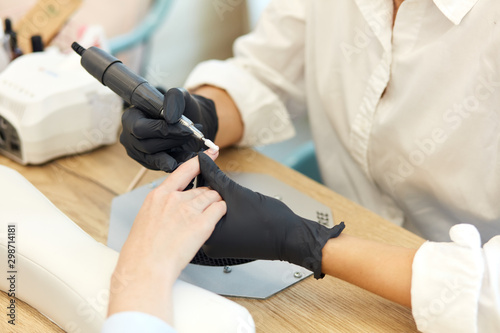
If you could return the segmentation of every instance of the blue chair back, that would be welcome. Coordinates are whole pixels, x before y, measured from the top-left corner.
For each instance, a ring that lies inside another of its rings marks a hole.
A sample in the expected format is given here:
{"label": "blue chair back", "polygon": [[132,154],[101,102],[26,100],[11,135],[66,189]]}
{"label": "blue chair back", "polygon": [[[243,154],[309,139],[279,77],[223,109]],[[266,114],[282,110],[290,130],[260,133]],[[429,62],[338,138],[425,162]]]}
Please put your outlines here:
{"label": "blue chair back", "polygon": [[311,140],[298,147],[292,155],[285,159],[284,164],[293,169],[300,172],[305,175],[320,183],[322,183],[321,175],[319,170],[319,166],[316,158],[315,147],[314,142]]}

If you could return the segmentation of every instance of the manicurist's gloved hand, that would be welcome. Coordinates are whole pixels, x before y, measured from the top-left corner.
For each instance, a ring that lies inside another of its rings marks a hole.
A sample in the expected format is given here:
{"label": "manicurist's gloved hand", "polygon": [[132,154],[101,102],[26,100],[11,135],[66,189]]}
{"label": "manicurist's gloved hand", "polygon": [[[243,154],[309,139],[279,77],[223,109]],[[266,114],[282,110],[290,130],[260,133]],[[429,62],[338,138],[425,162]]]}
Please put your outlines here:
{"label": "manicurist's gloved hand", "polygon": [[234,182],[225,175],[209,157],[204,154],[199,154],[200,169],[206,185],[218,192],[226,203],[227,207],[227,213],[217,224],[211,236],[203,247],[207,255],[216,258],[224,257],[257,259],[282,260],[302,266],[314,272],[314,276],[318,279],[323,277],[321,270],[322,250],[327,241],[331,238],[338,237],[344,228],[343,222],[330,229],[323,226],[318,223],[302,218],[291,211],[285,204],[278,200],[247,189]]}
{"label": "manicurist's gloved hand", "polygon": [[209,139],[214,141],[218,126],[218,121],[215,106],[212,100],[196,95],[192,95],[182,88],[172,88],[165,94],[163,119],[153,119],[137,108],[132,107],[125,111],[122,117],[123,130],[120,139],[129,156],[147,168],[155,170],[172,171],[181,163],[191,158],[204,147],[202,142],[191,136],[191,132],[178,122],[183,114],[190,119],[201,132]]}

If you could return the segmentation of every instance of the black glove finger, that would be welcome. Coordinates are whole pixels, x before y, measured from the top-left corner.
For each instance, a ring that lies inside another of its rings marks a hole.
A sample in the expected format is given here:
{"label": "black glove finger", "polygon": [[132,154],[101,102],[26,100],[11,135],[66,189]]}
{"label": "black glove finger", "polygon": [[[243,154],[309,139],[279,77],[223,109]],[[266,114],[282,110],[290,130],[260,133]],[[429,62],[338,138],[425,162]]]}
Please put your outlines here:
{"label": "black glove finger", "polygon": [[[184,151],[179,151],[177,152],[169,152],[170,156],[172,156],[178,163],[178,167],[185,162],[197,155],[198,154],[194,152]],[[185,191],[193,188],[194,186],[194,181],[196,178],[195,176],[184,190]],[[201,187],[200,183],[198,182],[196,186]]]}
{"label": "black glove finger", "polygon": [[198,154],[195,152],[183,150],[178,151],[172,150],[173,151],[169,151],[169,155],[173,157],[178,163],[179,165],[189,160]]}
{"label": "black glove finger", "polygon": [[177,160],[165,152],[158,152],[160,153],[152,154],[148,154],[144,155],[144,158],[148,164],[153,165],[157,170],[161,170],[167,172],[172,172],[177,168],[179,164]]}
{"label": "black glove finger", "polygon": [[240,186],[237,184],[224,174],[210,157],[203,153],[198,154],[200,167],[200,173],[203,177],[205,185],[209,186],[213,189],[219,193],[224,200],[234,194],[233,188]]}
{"label": "black glove finger", "polygon": [[[182,88],[173,88],[170,93],[171,104],[170,104],[173,110],[175,109],[174,113],[175,117],[169,118],[168,122],[171,123],[179,120],[182,114],[184,115],[192,121],[197,129],[204,133],[202,124],[198,123],[198,121],[201,116],[202,110],[201,111],[200,101],[206,101],[206,103],[212,103],[212,107],[215,108],[212,101],[197,95],[191,95],[186,89]],[[183,101],[179,100],[182,94]],[[182,112],[181,115],[177,113]],[[182,107],[182,110],[178,109]]]}
{"label": "black glove finger", "polygon": [[183,89],[179,88],[170,88],[165,95],[164,106],[164,116],[167,123],[172,124],[177,123],[183,114],[186,106],[184,96]]}
{"label": "black glove finger", "polygon": [[191,103],[196,103],[196,107],[186,107],[185,115],[189,118],[192,119],[195,124],[199,123],[204,126],[200,130],[204,133],[206,137],[213,141],[215,138],[218,128],[218,119],[214,102],[212,100],[199,95],[190,95],[191,99]]}
{"label": "black glove finger", "polygon": [[[189,136],[191,137],[184,137],[184,143],[182,147],[186,150],[194,152],[199,152],[205,149],[205,147],[204,142],[193,136]],[[199,124],[195,124],[193,125],[200,130],[203,126]],[[180,125],[181,126],[185,128],[184,126]]]}
{"label": "black glove finger", "polygon": [[159,138],[163,138],[167,136],[187,136],[192,133],[183,126],[179,124],[172,125],[167,123],[164,119],[153,119],[148,117],[140,110],[136,108],[128,108],[122,116],[123,132],[128,133],[139,139]]}
{"label": "black glove finger", "polygon": [[146,139],[140,140],[130,135],[126,135],[123,131],[120,137],[120,142],[128,149],[148,154],[152,154],[157,153],[162,151],[166,151],[174,149],[178,147],[183,147],[186,143],[186,137],[172,137],[156,139]]}
{"label": "black glove finger", "polygon": [[136,151],[131,150],[127,150],[127,154],[132,158],[143,166],[149,169],[154,170],[161,170],[169,173],[174,171],[178,167],[179,163],[172,157],[166,152],[161,152],[154,154],[146,154]]}
{"label": "black glove finger", "polygon": [[218,129],[218,119],[214,102],[207,98],[197,95],[192,95],[186,90],[182,88],[172,88],[165,94],[164,109],[164,115],[167,122],[171,124],[177,123],[183,114],[195,124],[203,124],[202,131],[207,138],[213,141]]}
{"label": "black glove finger", "polygon": [[185,107],[184,115],[189,118],[194,122],[196,123],[196,120],[201,117],[200,116],[201,110],[200,105],[197,98],[193,97],[198,95],[191,95],[188,91],[184,89],[180,89],[183,95]]}
{"label": "black glove finger", "polygon": [[[279,200],[251,190],[233,181],[222,171],[218,167],[213,160],[204,153],[199,153],[200,173],[204,178],[205,186],[209,186],[220,194],[223,199],[229,203],[229,207],[234,206],[238,206],[243,209],[247,209],[252,206],[260,206],[258,210],[265,213],[261,217],[263,221],[277,218],[283,213],[294,215],[293,211],[285,204]],[[258,212],[254,211],[254,217]]]}

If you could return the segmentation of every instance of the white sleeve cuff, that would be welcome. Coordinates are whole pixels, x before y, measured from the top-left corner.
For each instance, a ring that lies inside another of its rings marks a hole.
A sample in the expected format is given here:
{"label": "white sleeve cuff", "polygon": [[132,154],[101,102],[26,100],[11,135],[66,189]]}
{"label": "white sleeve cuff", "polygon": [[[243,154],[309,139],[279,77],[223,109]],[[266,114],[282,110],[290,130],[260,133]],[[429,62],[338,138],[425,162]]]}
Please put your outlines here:
{"label": "white sleeve cuff", "polygon": [[162,320],[152,315],[140,312],[132,311],[128,311],[126,312],[119,312],[107,318],[103,325],[101,333],[134,333],[138,332],[159,333],[177,333],[172,327]]}
{"label": "white sleeve cuff", "polygon": [[451,332],[458,333],[462,332],[473,333],[478,331],[478,305],[484,270],[484,260],[482,254],[480,237],[476,228],[471,225],[461,224],[451,228],[450,235],[453,242],[449,243],[426,242],[417,252],[413,264],[411,295],[412,301],[412,311],[418,329],[423,332]]}
{"label": "white sleeve cuff", "polygon": [[191,73],[185,84],[186,89],[194,89],[203,85],[212,85],[225,90],[233,99],[241,114],[244,126],[244,132],[243,137],[239,144],[241,146],[255,146],[264,145],[281,141],[291,138],[296,134],[285,106],[275,93],[242,68],[234,64],[229,60],[223,61],[211,60],[199,64]]}

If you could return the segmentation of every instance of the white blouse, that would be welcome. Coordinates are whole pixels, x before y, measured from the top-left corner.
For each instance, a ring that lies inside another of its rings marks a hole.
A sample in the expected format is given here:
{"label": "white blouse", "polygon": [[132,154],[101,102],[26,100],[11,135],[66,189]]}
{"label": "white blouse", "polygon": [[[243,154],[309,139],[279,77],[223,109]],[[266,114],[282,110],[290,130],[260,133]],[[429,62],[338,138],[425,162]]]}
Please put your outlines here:
{"label": "white blouse", "polygon": [[234,47],[234,58],[223,61],[207,61],[197,66],[185,84],[190,90],[206,83],[223,88],[232,96],[242,115],[245,130],[241,145],[262,145],[286,139],[295,134],[290,118],[299,112],[308,111],[323,179],[332,189],[396,223],[408,218],[429,240],[449,241],[448,232],[453,225],[464,223],[451,229],[452,243],[427,242],[418,251],[413,265],[412,296],[413,313],[419,329],[425,332],[500,332],[500,236],[492,239],[482,248],[479,233],[484,241],[500,233],[500,0],[405,0],[400,7],[393,27],[393,0],[273,0],[253,32],[237,40]]}
{"label": "white blouse", "polygon": [[208,83],[226,89],[241,111],[245,130],[241,145],[261,145],[289,138],[295,133],[290,118],[298,112],[308,110],[323,180],[335,191],[398,224],[407,219],[417,227],[427,239],[439,241],[448,240],[448,229],[457,222],[476,225],[485,241],[500,232],[500,74],[500,0],[405,0],[399,8],[393,29],[393,0],[349,0],[337,1],[275,0],[270,4],[253,32],[237,40],[234,47],[235,57],[226,61],[208,61],[197,66],[186,82],[187,89]]}

